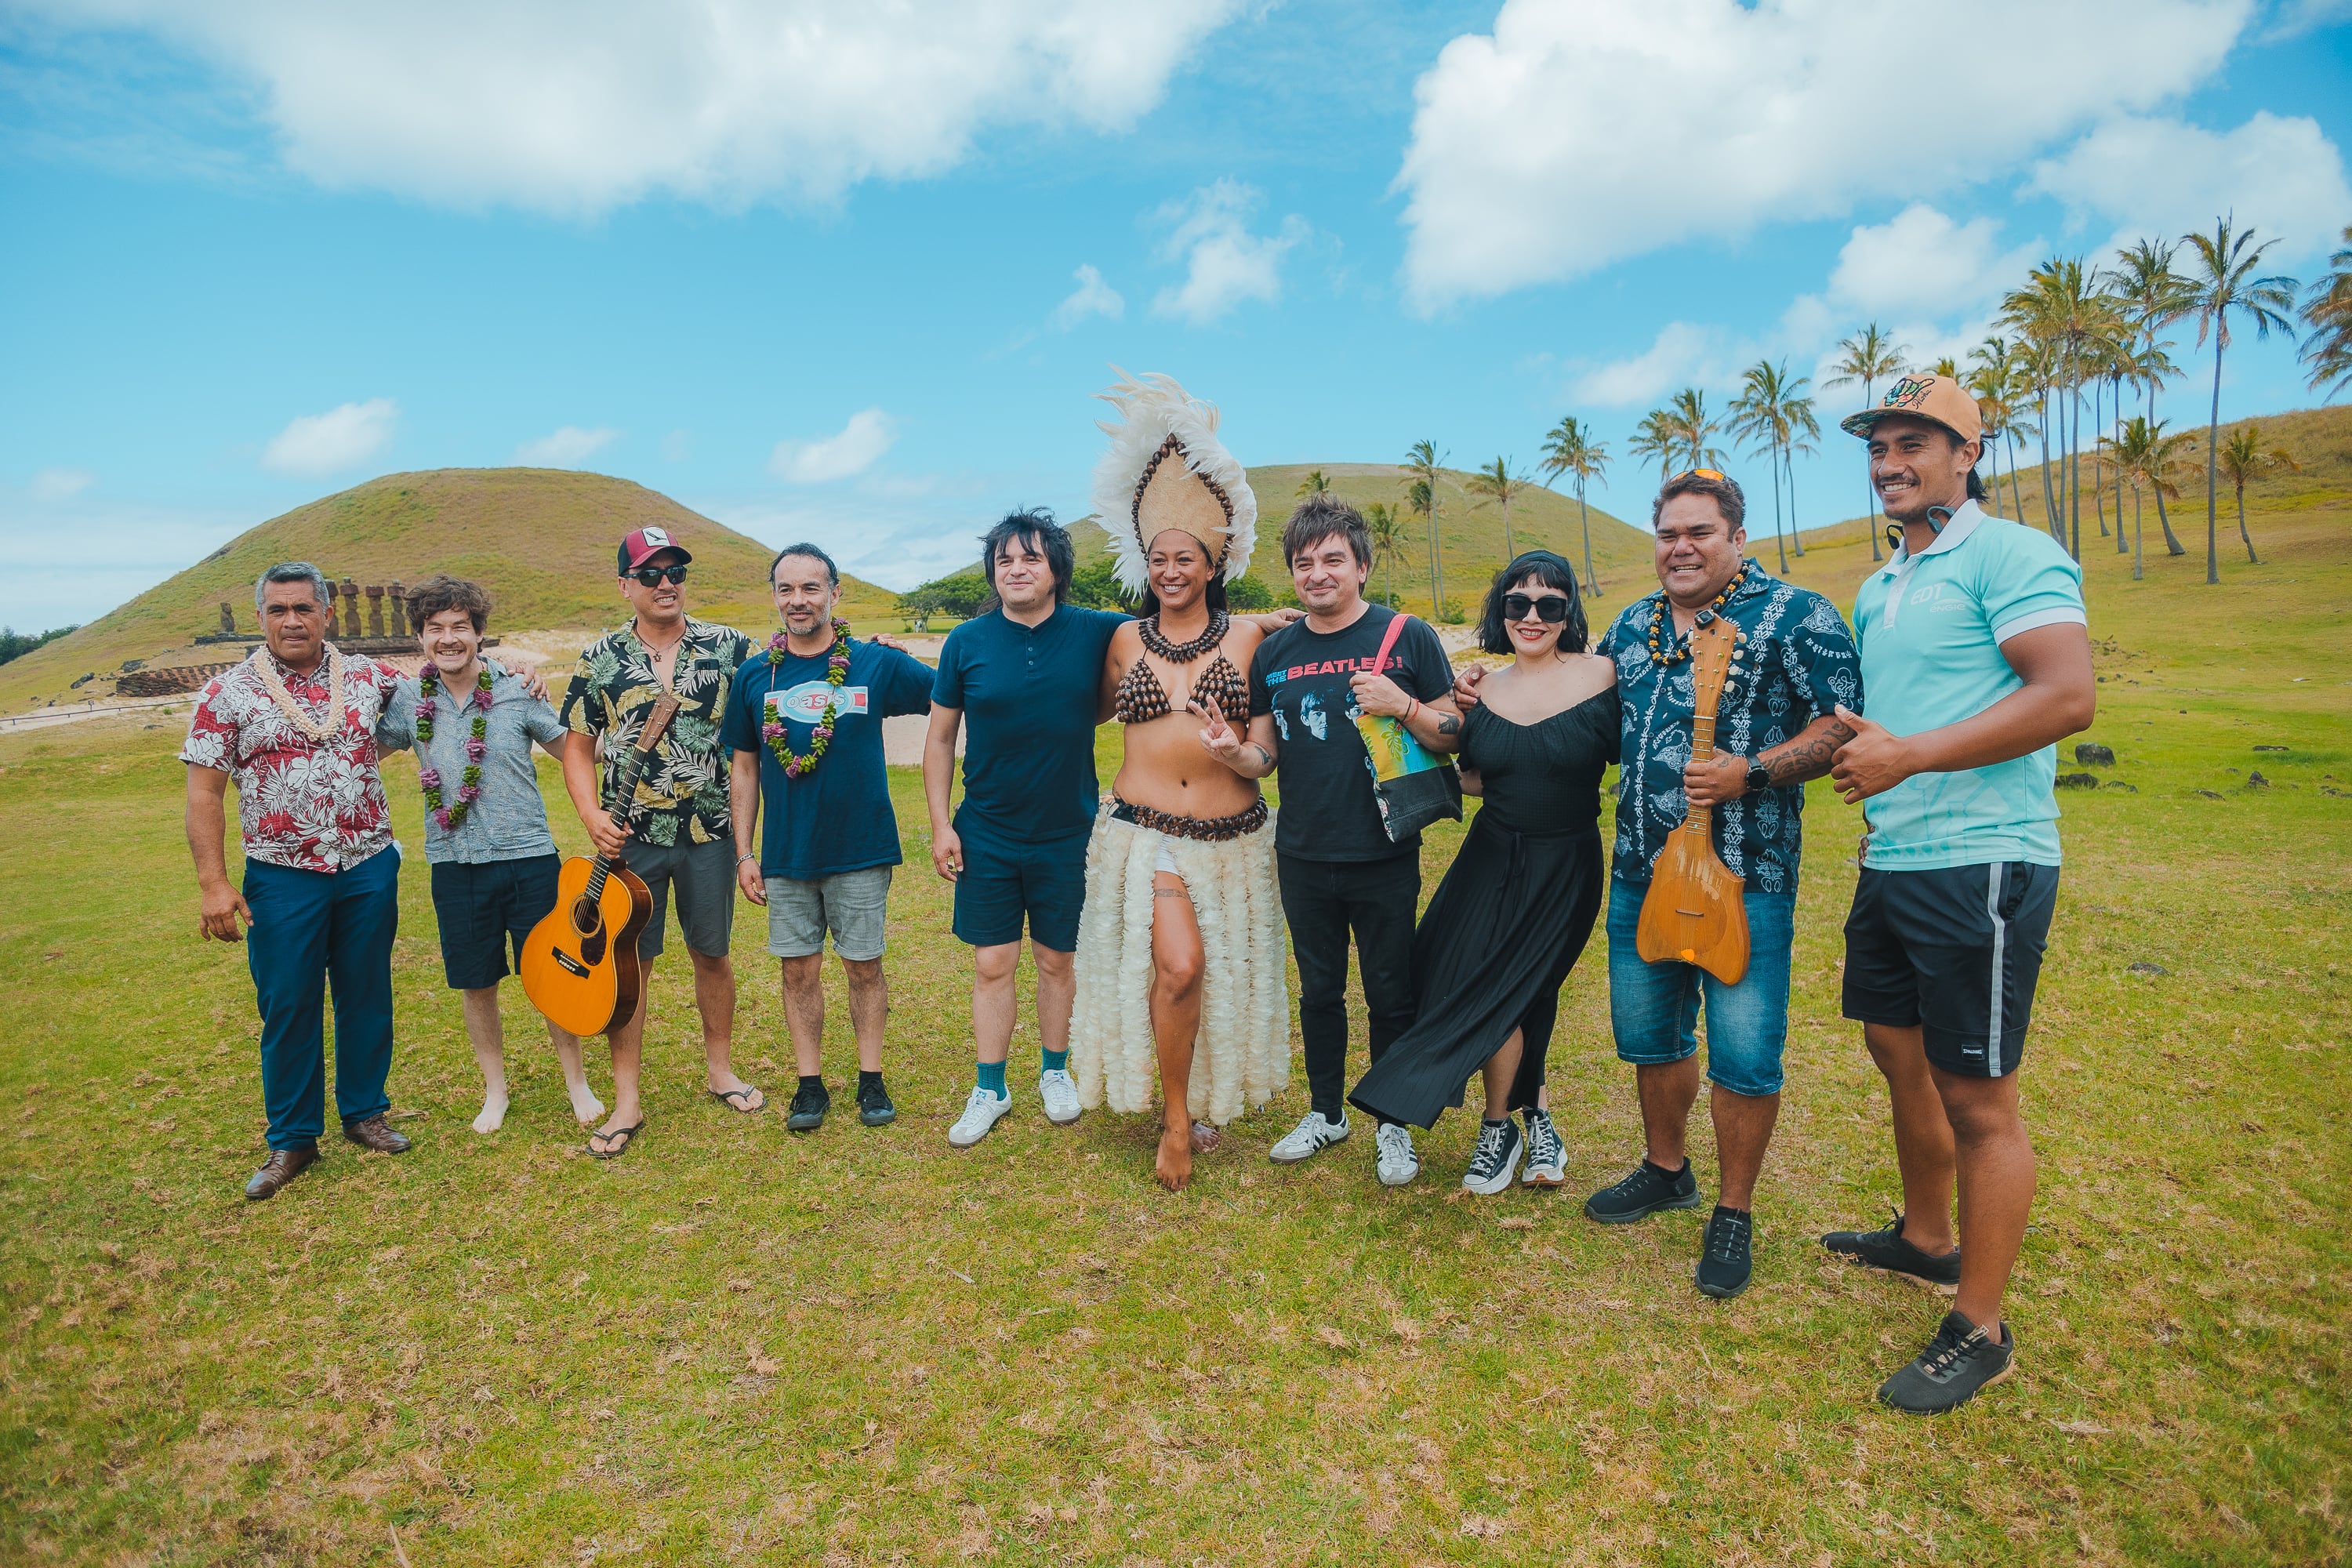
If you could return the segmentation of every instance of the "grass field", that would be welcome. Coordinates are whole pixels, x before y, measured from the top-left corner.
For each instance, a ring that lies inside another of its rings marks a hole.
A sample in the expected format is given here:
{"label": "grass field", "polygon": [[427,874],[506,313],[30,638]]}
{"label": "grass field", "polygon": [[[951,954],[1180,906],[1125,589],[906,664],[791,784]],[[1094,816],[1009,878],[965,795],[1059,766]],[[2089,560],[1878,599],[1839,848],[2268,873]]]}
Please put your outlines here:
{"label": "grass field", "polygon": [[[926,862],[918,780],[892,779],[909,859],[895,891],[889,1067],[902,1121],[796,1138],[705,1099],[690,1007],[673,963],[654,986],[647,1136],[618,1163],[588,1161],[519,994],[508,1005],[516,1105],[500,1134],[471,1134],[478,1083],[440,966],[421,865],[405,879],[394,1100],[417,1148],[394,1160],[331,1144],[321,1165],[267,1205],[236,1195],[261,1147],[252,995],[239,954],[195,941],[173,719],[0,738],[0,977],[12,1023],[0,1045],[0,1562],[110,1563],[2341,1563],[2352,1535],[2352,1238],[2345,1221],[2352,1062],[2352,554],[2341,497],[2257,517],[2265,562],[2207,590],[2200,561],[2170,563],[2139,584],[2092,557],[2104,784],[2063,796],[2068,867],[2024,1074],[2042,1190],[2011,1302],[2021,1375],[1952,1417],[1919,1421],[1874,1409],[1870,1390],[1925,1341],[1943,1301],[1825,1259],[1819,1231],[1882,1218],[1896,1191],[1880,1088],[1836,999],[1853,816],[1816,787],[1801,912],[1787,1105],[1759,1199],[1758,1284],[1731,1304],[1699,1299],[1687,1280],[1704,1213],[1603,1232],[1576,1207],[1636,1152],[1628,1071],[1611,1056],[1597,952],[1572,976],[1551,1060],[1571,1185],[1472,1201],[1455,1189],[1474,1123],[1441,1122],[1417,1186],[1378,1188],[1364,1136],[1303,1169],[1270,1166],[1263,1150],[1306,1107],[1303,1084],[1240,1123],[1181,1197],[1151,1184],[1150,1126],[1102,1113],[1054,1131],[1016,1076],[1019,1111],[969,1153],[943,1142],[970,1077],[965,959]],[[741,921],[740,1058],[780,1105],[791,1079],[772,967]],[[838,1084],[852,1066],[836,973],[827,1069]],[[419,818],[413,767],[389,767],[399,821]],[[1424,850],[1430,889],[1458,840],[1451,829]]]}

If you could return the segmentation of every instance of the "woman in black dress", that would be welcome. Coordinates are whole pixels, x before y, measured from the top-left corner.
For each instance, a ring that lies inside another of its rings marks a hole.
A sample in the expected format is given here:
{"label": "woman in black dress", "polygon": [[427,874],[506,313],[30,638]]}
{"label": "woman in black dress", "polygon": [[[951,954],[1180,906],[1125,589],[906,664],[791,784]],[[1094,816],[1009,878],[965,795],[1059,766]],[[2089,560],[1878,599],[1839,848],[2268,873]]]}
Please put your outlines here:
{"label": "woman in black dress", "polygon": [[[1556,1184],[1561,1180],[1559,1142],[1538,1100],[1560,986],[1586,943],[1601,901],[1607,869],[1597,826],[1602,774],[1618,752],[1620,724],[1613,661],[1587,652],[1588,631],[1571,566],[1552,552],[1529,551],[1510,563],[1491,584],[1481,626],[1481,647],[1515,658],[1486,679],[1463,731],[1460,757],[1465,789],[1484,801],[1418,928],[1412,961],[1418,1016],[1358,1083],[1349,1100],[1376,1117],[1429,1128],[1446,1106],[1462,1106],[1469,1076],[1483,1069],[1485,1120],[1464,1185],[1480,1194],[1507,1189],[1526,1155],[1530,1184]],[[1509,1115],[1525,1111],[1525,1137]]]}

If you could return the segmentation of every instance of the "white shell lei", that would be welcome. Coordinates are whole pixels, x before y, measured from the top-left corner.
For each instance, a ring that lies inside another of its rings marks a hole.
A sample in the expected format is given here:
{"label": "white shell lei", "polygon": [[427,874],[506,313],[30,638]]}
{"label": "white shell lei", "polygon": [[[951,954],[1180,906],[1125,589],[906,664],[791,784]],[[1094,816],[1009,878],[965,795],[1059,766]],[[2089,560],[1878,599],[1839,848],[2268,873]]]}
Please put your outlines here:
{"label": "white shell lei", "polygon": [[327,648],[326,682],[330,692],[326,721],[322,725],[310,720],[293,698],[275,668],[274,659],[266,647],[257,648],[249,658],[266,692],[289,722],[314,743],[323,742],[341,729],[343,714],[343,655],[331,643]]}

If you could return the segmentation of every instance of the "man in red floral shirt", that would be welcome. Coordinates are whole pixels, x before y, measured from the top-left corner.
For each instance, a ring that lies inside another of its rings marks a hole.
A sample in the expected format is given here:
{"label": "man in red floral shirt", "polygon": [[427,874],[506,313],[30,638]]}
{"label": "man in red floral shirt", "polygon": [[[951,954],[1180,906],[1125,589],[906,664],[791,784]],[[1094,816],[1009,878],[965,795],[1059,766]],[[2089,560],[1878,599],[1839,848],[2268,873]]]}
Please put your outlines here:
{"label": "man in red floral shirt", "polygon": [[[331,982],[336,1031],[336,1099],[345,1138],[365,1148],[397,1154],[409,1142],[386,1125],[386,1084],[393,1049],[391,955],[397,924],[398,867],[373,733],[397,679],[390,667],[343,654],[326,640],[332,600],[323,574],[306,562],[272,565],[257,584],[257,607],[268,646],[205,688],[180,758],[188,764],[186,828],[201,891],[201,935],[234,942],[245,937],[262,1022],[261,1062],[270,1155],[245,1187],[247,1199],[268,1199],[317,1160],[324,1101],[323,1007]],[[235,779],[246,865],[242,894],[230,882],[226,863],[224,795]]]}

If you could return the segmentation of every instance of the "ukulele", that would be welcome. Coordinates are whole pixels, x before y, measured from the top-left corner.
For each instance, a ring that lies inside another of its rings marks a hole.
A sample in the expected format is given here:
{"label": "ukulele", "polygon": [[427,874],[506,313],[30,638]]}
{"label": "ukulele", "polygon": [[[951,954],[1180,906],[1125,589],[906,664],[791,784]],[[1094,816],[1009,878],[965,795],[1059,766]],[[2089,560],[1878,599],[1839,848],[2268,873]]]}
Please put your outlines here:
{"label": "ukulele", "polygon": [[[529,933],[519,960],[520,975],[528,999],[555,1026],[580,1037],[604,1033],[625,1025],[635,1016],[641,998],[643,975],[636,943],[653,909],[650,891],[619,855],[568,858],[560,870],[557,904]],[[678,699],[667,693],[656,702],[623,768],[614,796],[625,816],[645,763],[677,710]]]}
{"label": "ukulele", "polygon": [[[1737,984],[1744,975],[1749,960],[1749,934],[1743,907],[1743,879],[1732,874],[1717,853],[1711,840],[1712,809],[1694,805],[1668,837],[1653,868],[1651,886],[1641,909],[1635,943],[1638,955],[1647,962],[1677,961],[1696,965],[1727,984]],[[1724,683],[1744,637],[1727,617],[1704,613],[1691,636],[1695,692],[1692,760],[1705,762],[1713,757],[1716,721]]]}

